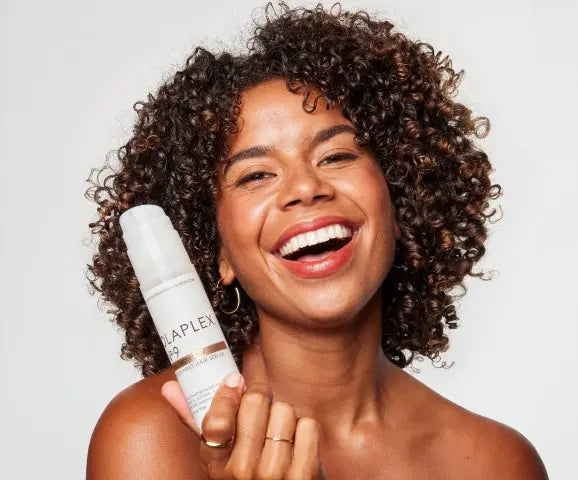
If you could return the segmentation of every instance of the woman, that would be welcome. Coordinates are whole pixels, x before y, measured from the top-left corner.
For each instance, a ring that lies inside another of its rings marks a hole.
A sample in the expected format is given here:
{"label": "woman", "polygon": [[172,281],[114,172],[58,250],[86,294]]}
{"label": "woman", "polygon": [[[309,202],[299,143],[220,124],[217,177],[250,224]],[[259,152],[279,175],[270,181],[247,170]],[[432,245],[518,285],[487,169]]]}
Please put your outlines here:
{"label": "woman", "polygon": [[[92,435],[86,475],[90,480],[115,478],[226,479],[385,479],[546,479],[545,469],[533,446],[516,430],[465,410],[434,392],[402,370],[420,355],[437,362],[449,345],[443,327],[456,328],[457,316],[450,290],[463,281],[484,253],[488,200],[499,196],[501,187],[490,183],[491,166],[485,153],[474,146],[473,137],[486,134],[488,119],[472,117],[469,109],[451,99],[461,77],[452,70],[450,60],[392,30],[391,23],[338,9],[291,9],[281,3],[283,12],[256,29],[247,55],[213,54],[198,47],[183,69],[140,105],[133,138],[119,150],[120,169],[87,192],[99,205],[100,220],[90,225],[100,237],[99,251],[93,260],[91,282],[115,307],[115,321],[127,331],[122,356],[140,365],[144,379],[117,395],[105,409]],[[144,303],[122,239],[117,216],[138,203],[157,203],[163,207],[179,232],[217,312],[242,375],[226,378],[214,397],[199,434]]]}

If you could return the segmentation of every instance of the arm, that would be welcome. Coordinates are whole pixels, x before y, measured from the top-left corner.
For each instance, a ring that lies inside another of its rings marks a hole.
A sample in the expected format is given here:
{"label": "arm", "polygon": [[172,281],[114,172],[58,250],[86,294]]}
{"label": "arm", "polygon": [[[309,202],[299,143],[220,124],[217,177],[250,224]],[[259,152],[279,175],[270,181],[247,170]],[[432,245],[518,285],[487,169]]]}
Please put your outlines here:
{"label": "arm", "polygon": [[86,475],[87,480],[138,480],[168,478],[172,480],[203,480],[198,461],[199,443],[156,389],[149,389],[145,391],[136,384],[119,394],[106,407],[96,425],[89,444]]}

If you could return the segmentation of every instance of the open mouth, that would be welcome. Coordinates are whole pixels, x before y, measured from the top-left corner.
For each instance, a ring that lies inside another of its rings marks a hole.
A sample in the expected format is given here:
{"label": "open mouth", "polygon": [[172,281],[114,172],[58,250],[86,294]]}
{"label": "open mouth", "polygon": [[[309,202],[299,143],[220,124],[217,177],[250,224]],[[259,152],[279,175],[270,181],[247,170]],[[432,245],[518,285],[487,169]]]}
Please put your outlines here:
{"label": "open mouth", "polygon": [[280,266],[297,276],[307,279],[325,277],[342,271],[352,264],[352,259],[357,248],[360,224],[340,215],[327,215],[293,225],[283,232],[273,248],[274,256],[280,261]]}
{"label": "open mouth", "polygon": [[353,235],[346,238],[338,238],[330,239],[324,242],[318,243],[314,245],[306,246],[300,248],[296,251],[282,257],[286,260],[291,261],[313,262],[321,260],[329,256],[333,253],[339,250],[349,243],[352,239]]}

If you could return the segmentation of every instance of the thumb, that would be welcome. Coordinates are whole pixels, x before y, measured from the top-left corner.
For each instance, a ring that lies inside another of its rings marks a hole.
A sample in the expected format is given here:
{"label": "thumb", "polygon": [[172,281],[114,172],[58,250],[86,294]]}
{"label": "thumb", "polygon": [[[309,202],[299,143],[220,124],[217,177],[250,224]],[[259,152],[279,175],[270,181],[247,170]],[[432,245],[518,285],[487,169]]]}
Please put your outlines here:
{"label": "thumb", "polygon": [[178,381],[174,380],[169,380],[162,385],[161,390],[162,395],[176,411],[182,422],[186,425],[200,438],[200,431],[192,415],[184,393]]}
{"label": "thumb", "polygon": [[[170,380],[161,385],[161,393],[164,398],[174,409],[183,423],[191,429],[196,436],[200,438],[201,430],[192,415],[184,393],[178,381]],[[212,399],[209,409],[213,414],[216,411],[222,413],[225,411],[225,417],[235,416],[238,405],[242,392],[235,386],[230,385],[228,381],[232,376],[230,373],[223,378]],[[240,379],[243,392],[246,388],[243,377],[241,374]],[[233,409],[232,405],[237,405]]]}

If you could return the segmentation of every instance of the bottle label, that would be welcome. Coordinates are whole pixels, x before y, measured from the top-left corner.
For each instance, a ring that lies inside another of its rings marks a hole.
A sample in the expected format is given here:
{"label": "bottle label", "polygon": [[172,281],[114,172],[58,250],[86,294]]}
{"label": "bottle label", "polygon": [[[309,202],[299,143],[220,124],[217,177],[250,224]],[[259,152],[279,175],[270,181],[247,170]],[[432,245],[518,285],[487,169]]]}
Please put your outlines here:
{"label": "bottle label", "polygon": [[229,373],[239,371],[229,349],[220,342],[218,344],[212,345],[206,349],[212,353],[204,351],[185,356],[180,360],[174,363],[175,373],[184,391],[189,408],[198,426],[202,428],[202,420],[209,408],[213,397],[223,378]]}
{"label": "bottle label", "polygon": [[202,285],[196,272],[191,272],[162,283],[144,293],[144,298],[162,343],[172,364],[183,356],[225,340],[223,333]]}
{"label": "bottle label", "polygon": [[238,369],[212,307],[197,273],[193,271],[162,283],[142,293],[162,343],[185,395],[194,418],[200,429],[203,417],[210,405],[212,398],[222,379],[229,373],[238,371]]}

